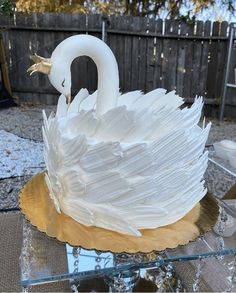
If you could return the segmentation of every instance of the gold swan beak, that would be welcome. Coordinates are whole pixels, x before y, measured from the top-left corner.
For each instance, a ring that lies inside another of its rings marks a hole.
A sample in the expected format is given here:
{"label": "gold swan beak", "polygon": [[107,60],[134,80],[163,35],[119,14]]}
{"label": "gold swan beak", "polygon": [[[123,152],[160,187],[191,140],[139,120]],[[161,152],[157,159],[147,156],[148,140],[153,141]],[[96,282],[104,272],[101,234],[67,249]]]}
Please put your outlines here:
{"label": "gold swan beak", "polygon": [[45,58],[40,56],[35,53],[35,54],[30,56],[30,60],[31,58],[34,62],[34,64],[28,68],[27,72],[31,73],[29,74],[31,75],[35,72],[40,72],[45,74],[49,74],[51,69],[52,64],[51,63],[51,59],[49,58]]}
{"label": "gold swan beak", "polygon": [[67,103],[70,104],[71,102],[71,94],[70,94],[66,96]]}

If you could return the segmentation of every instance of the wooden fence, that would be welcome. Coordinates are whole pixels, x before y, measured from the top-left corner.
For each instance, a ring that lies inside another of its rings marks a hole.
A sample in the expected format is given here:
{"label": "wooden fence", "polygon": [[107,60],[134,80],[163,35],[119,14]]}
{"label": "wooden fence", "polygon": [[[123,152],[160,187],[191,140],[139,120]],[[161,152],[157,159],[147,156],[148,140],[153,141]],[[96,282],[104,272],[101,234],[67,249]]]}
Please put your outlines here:
{"label": "wooden fence", "polygon": [[[111,16],[107,28],[107,42],[113,51],[118,61],[120,76],[120,87],[122,92],[138,89],[147,92],[157,87],[163,87],[169,90],[175,89],[179,95],[191,100],[197,95],[205,96],[207,103],[218,104],[221,96],[227,53],[228,36],[229,26],[227,22],[206,22],[198,21],[194,23],[186,23],[175,20],[171,21],[154,20],[140,17],[122,16]],[[6,54],[9,66],[10,77],[13,91],[25,102],[42,103],[55,103],[58,97],[56,90],[50,85],[47,77],[42,74],[35,74],[31,77],[25,72],[31,64],[29,55],[35,53],[49,58],[53,50],[64,38],[80,33],[88,33],[101,38],[102,20],[100,15],[57,14],[53,13],[35,14],[18,14],[13,18],[5,17],[0,17],[0,27],[9,28],[3,32]],[[82,87],[86,87],[91,92],[95,90],[97,85],[97,74],[95,65],[89,58],[83,57],[75,60],[72,65],[72,84],[73,92],[77,92]],[[236,105],[236,99],[232,95],[227,102]],[[232,64],[232,72],[236,64],[236,56]],[[235,77],[231,74],[232,82]]]}

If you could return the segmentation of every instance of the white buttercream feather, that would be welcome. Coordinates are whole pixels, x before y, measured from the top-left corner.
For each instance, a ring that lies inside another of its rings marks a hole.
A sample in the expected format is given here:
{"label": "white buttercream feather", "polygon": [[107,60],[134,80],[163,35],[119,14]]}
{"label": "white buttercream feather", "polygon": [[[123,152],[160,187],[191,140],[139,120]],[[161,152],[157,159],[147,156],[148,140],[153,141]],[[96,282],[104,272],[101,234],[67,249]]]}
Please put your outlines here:
{"label": "white buttercream feather", "polygon": [[[93,110],[88,111],[82,110],[77,113],[67,110],[64,96],[60,97],[56,118],[51,117],[50,123],[44,118],[43,134],[45,145],[45,158],[48,171],[47,183],[52,195],[62,211],[85,225],[94,225],[127,234],[140,235],[137,229],[152,228],[170,224],[184,216],[206,193],[202,179],[207,165],[207,153],[203,154],[210,127],[209,123],[204,130],[197,125],[202,107],[202,99],[196,99],[192,107],[181,110],[178,107],[183,101],[173,93],[165,95],[168,101],[172,97],[175,101],[167,107],[163,104],[164,100],[161,96],[165,90],[152,92],[149,102],[143,103],[148,106],[142,110],[133,103],[133,108],[141,111],[129,110],[124,106],[120,106],[109,111],[98,118]],[[160,95],[158,104],[152,96],[155,92]],[[78,101],[73,105],[73,109],[78,108]],[[142,105],[138,98],[135,102]]]}
{"label": "white buttercream feather", "polygon": [[80,108],[80,106],[83,100],[87,98],[89,95],[88,91],[86,90],[88,89],[81,89],[74,98],[72,102],[69,106],[68,110],[68,114],[71,113],[78,113]]}

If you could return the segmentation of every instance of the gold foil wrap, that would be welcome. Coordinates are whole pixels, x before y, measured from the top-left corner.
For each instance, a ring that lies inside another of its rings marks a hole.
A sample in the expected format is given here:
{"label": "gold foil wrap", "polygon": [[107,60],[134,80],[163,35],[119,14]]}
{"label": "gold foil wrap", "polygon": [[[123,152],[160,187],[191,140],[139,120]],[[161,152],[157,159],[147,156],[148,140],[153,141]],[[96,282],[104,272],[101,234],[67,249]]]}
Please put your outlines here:
{"label": "gold foil wrap", "polygon": [[185,217],[173,224],[154,229],[148,229],[142,230],[142,237],[136,237],[122,234],[112,231],[96,227],[89,227],[82,225],[63,213],[58,214],[55,209],[52,201],[49,196],[49,192],[44,180],[44,173],[41,173],[31,178],[21,191],[19,203],[22,212],[29,221],[41,231],[46,233],[49,237],[55,237],[60,241],[68,243],[73,246],[80,246],[87,249],[94,249],[104,251],[111,251],[116,253],[125,252],[129,253],[159,251],[169,248],[174,248],[179,245],[183,245],[194,240],[201,235],[210,230],[217,220],[218,216],[218,206],[215,200],[208,193]]}

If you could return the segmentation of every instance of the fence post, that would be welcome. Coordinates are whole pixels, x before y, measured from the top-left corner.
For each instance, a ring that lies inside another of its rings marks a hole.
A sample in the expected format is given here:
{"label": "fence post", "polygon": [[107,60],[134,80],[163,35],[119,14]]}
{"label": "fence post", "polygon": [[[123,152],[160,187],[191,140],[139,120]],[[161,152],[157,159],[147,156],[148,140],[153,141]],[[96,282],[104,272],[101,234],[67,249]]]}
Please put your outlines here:
{"label": "fence post", "polygon": [[0,32],[0,75],[2,72],[3,83],[5,87],[11,96],[12,95],[11,84],[10,86],[10,81],[8,73],[7,66],[6,58],[4,48],[2,34],[2,32]]}
{"label": "fence post", "polygon": [[233,43],[235,35],[236,25],[236,24],[232,24],[232,25],[230,28],[229,40],[227,57],[227,61],[225,74],[223,90],[222,98],[220,104],[220,113],[219,120],[222,121],[223,121],[224,115],[224,111],[225,107],[228,82],[230,65],[231,58],[232,52]]}
{"label": "fence post", "polygon": [[102,15],[102,39],[106,44],[107,42],[107,34],[106,27],[108,20],[108,19],[107,15]]}

